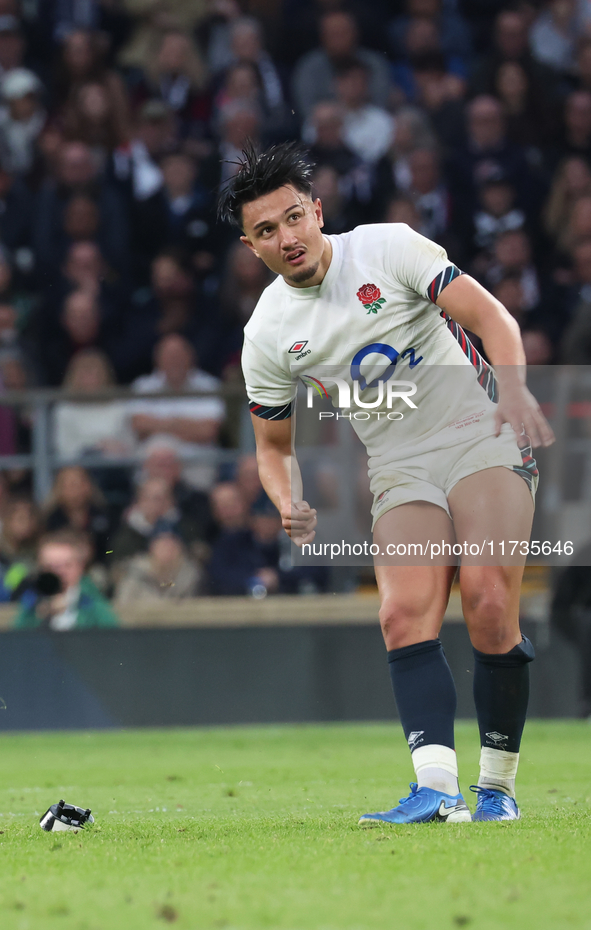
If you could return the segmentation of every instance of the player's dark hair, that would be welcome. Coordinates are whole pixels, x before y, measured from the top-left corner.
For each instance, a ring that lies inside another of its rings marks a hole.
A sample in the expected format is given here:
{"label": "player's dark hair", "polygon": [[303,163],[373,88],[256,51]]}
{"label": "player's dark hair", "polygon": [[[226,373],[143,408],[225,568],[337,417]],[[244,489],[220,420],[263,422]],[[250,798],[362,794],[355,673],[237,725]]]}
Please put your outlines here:
{"label": "player's dark hair", "polygon": [[243,150],[238,172],[228,183],[220,196],[218,204],[218,217],[242,229],[242,211],[243,205],[289,185],[301,193],[312,196],[312,181],[311,177],[313,165],[307,157],[306,152],[296,141],[274,145],[259,155],[249,140]]}

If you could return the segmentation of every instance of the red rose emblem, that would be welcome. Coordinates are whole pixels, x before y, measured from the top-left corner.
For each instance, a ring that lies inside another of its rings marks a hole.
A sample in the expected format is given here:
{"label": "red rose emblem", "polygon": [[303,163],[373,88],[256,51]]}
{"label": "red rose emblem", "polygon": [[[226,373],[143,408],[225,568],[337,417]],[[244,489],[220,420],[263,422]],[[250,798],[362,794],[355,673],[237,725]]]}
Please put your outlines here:
{"label": "red rose emblem", "polygon": [[363,285],[358,291],[356,295],[363,305],[371,304],[379,300],[381,293],[379,288],[374,284],[368,284]]}

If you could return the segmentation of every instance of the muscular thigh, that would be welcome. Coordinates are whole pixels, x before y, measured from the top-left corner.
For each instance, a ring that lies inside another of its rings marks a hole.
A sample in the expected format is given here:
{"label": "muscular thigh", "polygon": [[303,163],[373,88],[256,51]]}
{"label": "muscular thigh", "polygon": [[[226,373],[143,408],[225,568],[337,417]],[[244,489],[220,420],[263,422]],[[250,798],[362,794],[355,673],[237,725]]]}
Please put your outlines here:
{"label": "muscular thigh", "polygon": [[[389,650],[436,638],[439,632],[448,601],[450,589],[456,569],[440,558],[433,561],[407,554],[409,544],[425,546],[430,538],[445,540],[453,545],[454,537],[451,521],[443,509],[424,501],[401,505],[389,511],[378,520],[374,529],[374,541],[385,555],[376,557],[375,569],[381,601],[380,620],[386,646]],[[388,546],[393,550],[406,546],[406,554],[386,556]]]}
{"label": "muscular thigh", "polygon": [[[448,499],[458,543],[466,544],[467,554],[462,555],[460,574],[460,586],[463,610],[473,645],[481,651],[489,653],[505,653],[522,640],[519,625],[519,599],[525,560],[522,547],[511,542],[529,541],[533,517],[533,503],[530,492],[524,480],[509,469],[500,467],[481,471],[461,480],[450,492]],[[470,546],[479,548],[479,555],[470,554]]]}
{"label": "muscular thigh", "polygon": [[521,566],[525,564],[524,548],[519,544],[529,541],[533,519],[534,509],[531,494],[526,483],[518,474],[507,468],[497,467],[477,472],[459,481],[447,496],[457,542],[463,545],[462,565]]}

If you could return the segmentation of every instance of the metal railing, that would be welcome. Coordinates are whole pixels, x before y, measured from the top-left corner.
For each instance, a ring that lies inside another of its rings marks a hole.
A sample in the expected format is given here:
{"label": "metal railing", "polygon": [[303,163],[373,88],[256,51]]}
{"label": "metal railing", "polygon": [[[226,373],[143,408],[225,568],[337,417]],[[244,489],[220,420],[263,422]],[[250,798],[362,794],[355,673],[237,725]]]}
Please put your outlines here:
{"label": "metal railing", "polygon": [[117,456],[97,453],[63,457],[54,449],[52,418],[53,406],[58,403],[106,403],[125,400],[131,404],[136,401],[188,398],[220,397],[227,403],[228,414],[232,414],[239,420],[239,434],[237,446],[227,448],[216,446],[206,447],[182,458],[185,464],[220,464],[235,461],[239,455],[252,451],[254,443],[244,387],[238,384],[222,385],[218,391],[191,391],[177,392],[169,391],[138,393],[129,389],[109,388],[97,393],[82,393],[58,389],[32,389],[6,392],[0,395],[0,406],[26,410],[31,423],[31,453],[0,455],[0,471],[8,469],[31,469],[33,477],[33,489],[35,500],[40,503],[45,500],[51,490],[55,471],[67,465],[80,465],[86,468],[117,468],[138,466],[142,460],[141,453]]}

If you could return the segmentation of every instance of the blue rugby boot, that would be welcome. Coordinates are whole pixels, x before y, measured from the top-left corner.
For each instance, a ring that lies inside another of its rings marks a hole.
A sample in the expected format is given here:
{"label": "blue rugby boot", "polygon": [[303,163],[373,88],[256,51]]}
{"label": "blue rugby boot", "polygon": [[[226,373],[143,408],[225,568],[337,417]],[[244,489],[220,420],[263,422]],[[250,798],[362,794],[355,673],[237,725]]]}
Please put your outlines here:
{"label": "blue rugby boot", "polygon": [[472,817],[473,821],[499,821],[516,820],[520,819],[520,812],[515,799],[500,790],[490,789],[478,786],[471,786],[470,790],[475,792],[478,796],[476,811]]}
{"label": "blue rugby boot", "polygon": [[461,794],[454,796],[423,786],[419,788],[416,783],[410,783],[411,793],[405,798],[400,799],[399,806],[389,811],[362,815],[358,824],[367,827],[378,826],[382,824],[399,824],[422,823],[436,821],[453,823],[464,822],[469,822],[471,818],[470,812]]}

